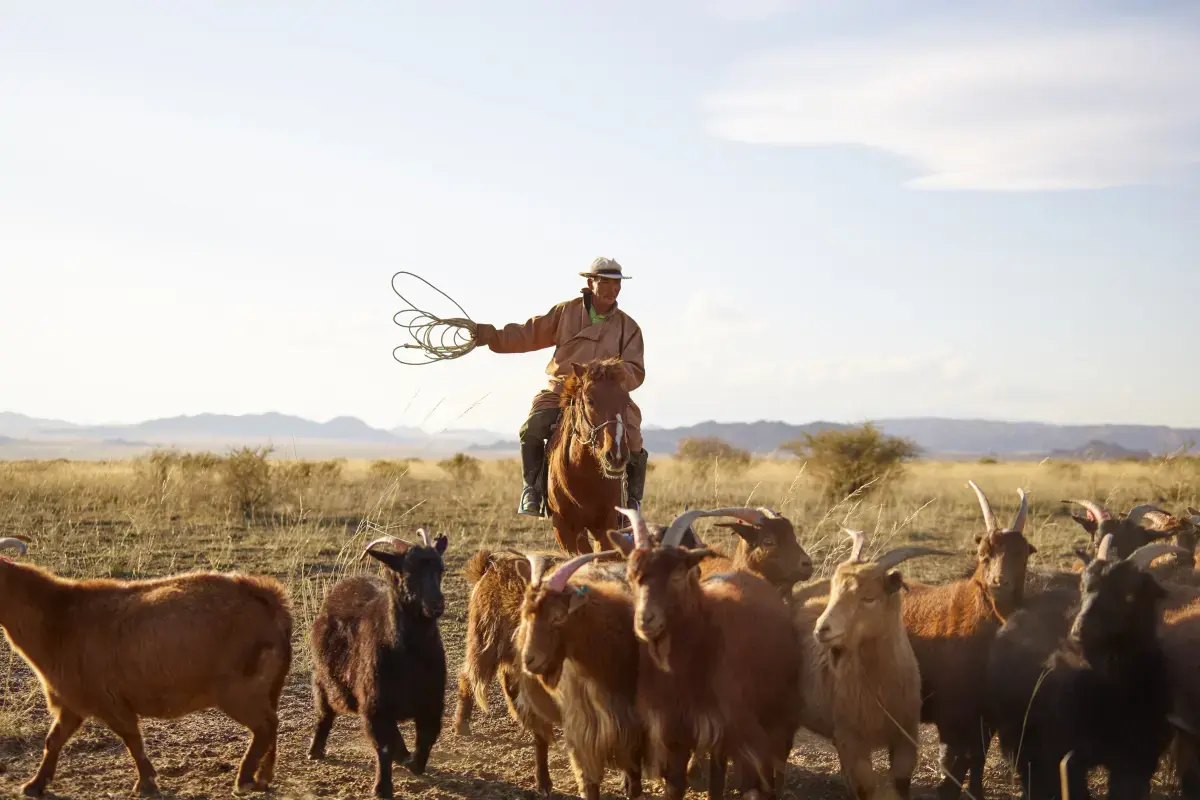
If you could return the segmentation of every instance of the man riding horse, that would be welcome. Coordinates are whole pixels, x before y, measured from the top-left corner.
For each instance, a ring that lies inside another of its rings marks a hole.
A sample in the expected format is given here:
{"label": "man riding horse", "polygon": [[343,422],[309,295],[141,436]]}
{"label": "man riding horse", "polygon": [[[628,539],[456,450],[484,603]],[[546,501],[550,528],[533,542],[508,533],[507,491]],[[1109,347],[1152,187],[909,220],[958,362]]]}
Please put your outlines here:
{"label": "man riding horse", "polygon": [[[524,323],[512,323],[500,328],[484,324],[475,324],[473,330],[475,341],[496,353],[524,353],[555,346],[555,351],[545,370],[550,377],[549,387],[535,396],[530,415],[519,431],[524,484],[517,513],[530,516],[541,516],[542,501],[546,490],[543,468],[547,441],[561,413],[559,404],[564,381],[573,372],[572,364],[615,357],[622,359],[628,374],[626,389],[631,392],[644,382],[643,339],[641,328],[628,314],[618,308],[616,300],[625,279],[621,265],[612,259],[601,257],[594,260],[589,271],[580,273],[588,281],[580,297],[557,304],[544,315],[534,316]],[[627,504],[633,508],[640,508],[649,456],[643,447],[640,431],[641,412],[631,399],[627,415],[623,415],[628,437],[630,456],[627,467]]]}

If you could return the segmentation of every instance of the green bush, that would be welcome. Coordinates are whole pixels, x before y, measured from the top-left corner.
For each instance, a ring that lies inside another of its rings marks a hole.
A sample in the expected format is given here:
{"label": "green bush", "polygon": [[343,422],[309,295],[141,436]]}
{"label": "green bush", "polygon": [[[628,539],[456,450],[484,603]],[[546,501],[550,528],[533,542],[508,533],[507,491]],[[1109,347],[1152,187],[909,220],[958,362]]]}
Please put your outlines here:
{"label": "green bush", "polygon": [[482,467],[479,459],[462,453],[457,453],[453,458],[440,461],[438,467],[450,474],[453,479],[459,482],[470,482],[478,479],[482,473]]}
{"label": "green bush", "polygon": [[715,472],[719,474],[734,475],[742,472],[751,464],[751,455],[749,451],[734,446],[716,437],[694,437],[681,440],[677,446],[676,459],[687,465],[695,476],[707,480],[711,478]]}
{"label": "green bush", "polygon": [[831,502],[838,502],[851,496],[864,496],[880,490],[902,477],[904,473],[904,463],[919,455],[918,447],[908,439],[886,436],[869,422],[862,426],[845,430],[831,429],[815,434],[804,434],[804,440],[785,444],[781,448],[807,460],[808,468],[814,476],[821,480],[825,499]]}
{"label": "green bush", "polygon": [[221,464],[221,473],[230,503],[248,520],[253,519],[256,513],[269,505],[272,493],[271,469],[266,457],[275,449],[269,446],[255,448],[245,447],[233,449]]}

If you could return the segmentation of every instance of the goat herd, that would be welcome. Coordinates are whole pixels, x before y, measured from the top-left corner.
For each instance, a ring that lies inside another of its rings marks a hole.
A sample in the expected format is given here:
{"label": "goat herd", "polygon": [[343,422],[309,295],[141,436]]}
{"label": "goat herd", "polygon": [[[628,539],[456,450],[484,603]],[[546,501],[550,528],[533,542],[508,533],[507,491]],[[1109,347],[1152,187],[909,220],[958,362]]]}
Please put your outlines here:
{"label": "goat herd", "polygon": [[[1089,769],[1105,767],[1111,798],[1142,800],[1164,754],[1170,753],[1185,797],[1200,798],[1200,585],[1193,557],[1200,512],[1178,517],[1149,505],[1115,516],[1097,502],[1076,501],[1087,513],[1074,518],[1091,534],[1076,571],[1029,571],[1025,492],[1012,525],[1001,529],[983,492],[971,481],[985,519],[973,575],[935,586],[906,580],[896,568],[909,558],[953,554],[922,546],[903,546],[869,559],[862,532],[850,531],[851,555],[820,581],[789,520],[767,509],[688,510],[665,526],[648,524],[637,511],[621,509],[630,526],[612,536],[618,551],[592,552],[568,560],[558,554],[478,550],[464,568],[470,584],[466,653],[459,678],[455,731],[466,737],[475,704],[485,707],[488,687],[498,676],[509,713],[534,738],[537,789],[551,794],[547,749],[558,727],[583,796],[595,800],[607,767],[622,771],[629,798],[641,796],[643,775],[662,778],[667,798],[681,798],[689,784],[706,784],[709,798],[722,798],[727,778],[747,797],[779,797],[796,733],[801,727],[831,742],[855,798],[909,797],[921,722],[936,724],[941,744],[939,800],[969,796],[983,800],[983,767],[993,733],[1028,798],[1086,799]],[[41,797],[53,776],[61,749],[86,718],[98,718],[123,740],[137,767],[139,793],[156,794],[156,773],[141,744],[139,717],[170,718],[217,707],[253,734],[236,775],[236,791],[265,791],[274,777],[279,697],[291,664],[292,618],[287,590],[268,576],[192,573],[139,581],[68,579],[0,557],[0,621],[10,644],[38,673],[53,720],[38,771],[21,790]],[[385,577],[348,576],[331,588],[311,628],[315,720],[308,757],[322,759],[335,714],[359,715],[376,753],[375,795],[391,797],[393,762],[421,775],[441,732],[448,669],[439,629],[446,537],[419,532],[419,545],[388,536],[371,542],[362,553],[383,563]],[[740,541],[732,555],[702,543],[692,526],[701,517],[720,517]],[[871,753],[886,748],[890,775],[876,776]],[[414,752],[408,751],[397,724],[415,722]],[[27,537],[12,537],[0,545],[25,555]]]}

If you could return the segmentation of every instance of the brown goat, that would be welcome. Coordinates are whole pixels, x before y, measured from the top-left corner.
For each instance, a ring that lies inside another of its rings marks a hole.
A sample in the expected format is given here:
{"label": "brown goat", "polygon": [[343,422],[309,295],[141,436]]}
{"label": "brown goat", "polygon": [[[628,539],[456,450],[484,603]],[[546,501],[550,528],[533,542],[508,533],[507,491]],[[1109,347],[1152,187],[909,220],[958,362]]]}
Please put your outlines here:
{"label": "brown goat", "polygon": [[633,525],[636,546],[627,561],[628,580],[636,598],[634,632],[642,643],[638,675],[638,705],[647,733],[647,762],[665,778],[667,800],[678,800],[684,796],[688,761],[693,752],[710,754],[709,798],[723,798],[727,759],[742,767],[746,787],[770,793],[781,787],[799,716],[800,653],[787,607],[777,590],[761,577],[745,571],[723,572],[701,581],[699,565],[713,553],[706,549],[689,550],[678,547],[683,532],[695,518],[724,512],[688,511],[672,522],[658,547],[651,546],[648,528],[638,512],[622,509]]}
{"label": "brown goat", "polygon": [[[253,733],[234,783],[238,792],[266,790],[274,775],[279,698],[291,661],[292,620],[287,592],[277,581],[263,576],[201,572],[144,580],[71,580],[30,565],[0,558],[0,623],[11,646],[37,673],[54,721],[46,738],[44,754],[36,775],[21,788],[26,796],[41,796],[54,774],[61,749],[87,718],[96,717],[122,739],[138,770],[136,790],[144,795],[157,794],[156,771],[146,755],[138,723],[141,717],[172,719],[215,706]],[[0,538],[0,548],[26,553],[26,538]]]}
{"label": "brown goat", "polygon": [[[892,568],[915,556],[953,554],[927,547],[907,546],[894,549],[872,561],[861,560],[865,541],[861,531],[846,531],[854,541],[850,557],[835,568],[827,598],[811,597],[794,611],[803,655],[802,726],[832,742],[838,754],[843,775],[858,800],[895,794],[907,799],[916,762],[921,703],[919,666],[903,624],[900,592],[904,584],[903,576]],[[873,750],[884,747],[889,751],[891,784],[877,785],[871,759]]]}
{"label": "brown goat", "polygon": [[589,580],[574,573],[601,552],[583,554],[560,566],[548,580],[543,580],[544,565],[539,557],[530,556],[532,578],[526,592],[522,609],[522,666],[550,693],[560,710],[564,739],[581,795],[587,800],[598,800],[606,766],[613,766],[623,771],[629,800],[642,795],[643,726],[636,707],[639,643],[633,632],[634,599],[627,584],[609,579]]}
{"label": "brown goat", "polygon": [[1022,502],[1009,529],[1001,529],[983,491],[972,481],[967,482],[977,496],[984,517],[985,533],[974,536],[978,546],[976,569],[971,577],[936,586],[909,581],[902,605],[903,621],[921,673],[921,721],[936,723],[942,747],[942,765],[947,774],[937,789],[940,800],[957,800],[969,771],[971,796],[983,800],[983,769],[992,733],[986,722],[987,699],[983,685],[990,643],[1005,619],[1022,601],[1027,559],[1038,550],[1023,537],[1027,514],[1026,492],[1018,489]]}

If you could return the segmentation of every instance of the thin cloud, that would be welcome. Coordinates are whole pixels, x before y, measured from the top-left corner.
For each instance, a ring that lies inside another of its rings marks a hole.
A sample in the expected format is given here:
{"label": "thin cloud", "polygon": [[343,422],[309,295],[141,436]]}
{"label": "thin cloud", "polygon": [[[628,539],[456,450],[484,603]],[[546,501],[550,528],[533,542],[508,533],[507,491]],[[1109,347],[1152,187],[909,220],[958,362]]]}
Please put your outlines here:
{"label": "thin cloud", "polygon": [[1195,55],[1200,52],[1200,20],[1193,16],[1113,21],[1082,20],[1037,26],[1006,20],[943,23],[807,45],[754,58],[737,66],[704,102],[709,130],[718,137],[745,143],[802,146],[853,145],[879,149],[905,158],[922,173],[909,184],[920,188],[1024,191],[1097,188],[1171,181],[1200,162],[1200,70],[1195,68]]}

